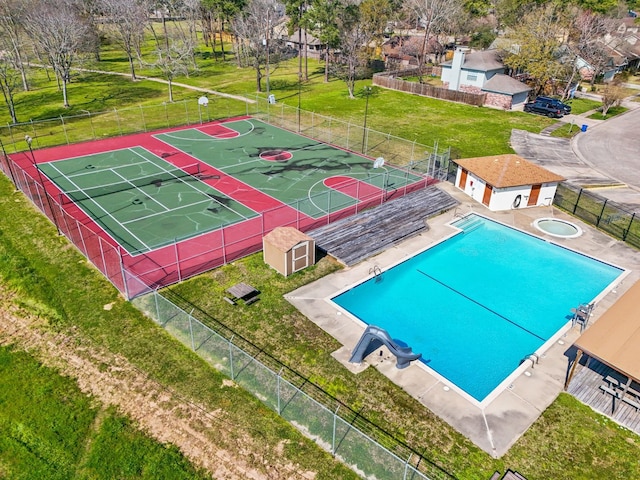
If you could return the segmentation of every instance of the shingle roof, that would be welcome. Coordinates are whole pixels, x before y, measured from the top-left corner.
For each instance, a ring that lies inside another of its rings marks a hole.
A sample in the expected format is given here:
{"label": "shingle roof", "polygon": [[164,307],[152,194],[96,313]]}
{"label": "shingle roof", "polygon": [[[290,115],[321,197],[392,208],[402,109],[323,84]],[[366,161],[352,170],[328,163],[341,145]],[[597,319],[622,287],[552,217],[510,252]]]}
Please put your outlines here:
{"label": "shingle roof", "polygon": [[482,90],[486,91],[511,95],[532,90],[531,88],[525,84],[505,74],[496,74],[483,84]]}
{"label": "shingle roof", "polygon": [[472,173],[494,187],[499,188],[557,182],[564,181],[563,177],[530,162],[514,154],[499,155],[454,160],[458,165]]}
{"label": "shingle roof", "polygon": [[[464,70],[473,70],[486,72],[505,68],[505,67],[499,56],[499,50],[493,50],[475,51],[466,53],[462,67]],[[443,67],[451,67],[453,61],[449,61],[442,64]]]}
{"label": "shingle roof", "polygon": [[277,227],[264,237],[268,242],[282,252],[287,252],[296,245],[303,241],[313,241],[313,238],[292,227]]}

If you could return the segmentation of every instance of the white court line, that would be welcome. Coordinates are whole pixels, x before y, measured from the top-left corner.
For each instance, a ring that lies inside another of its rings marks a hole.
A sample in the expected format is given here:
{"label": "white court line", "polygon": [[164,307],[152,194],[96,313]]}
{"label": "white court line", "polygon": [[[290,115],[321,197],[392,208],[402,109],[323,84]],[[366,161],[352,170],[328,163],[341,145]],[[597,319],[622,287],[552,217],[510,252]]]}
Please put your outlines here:
{"label": "white court line", "polygon": [[[69,179],[81,177],[85,175],[94,175],[100,172],[106,172],[108,171],[115,172],[115,169],[121,168],[126,165],[121,165],[119,166],[105,168],[101,168],[89,169],[85,172],[73,174],[64,174],[65,177]],[[128,164],[125,166],[131,166],[142,165],[149,162],[139,162],[135,163]]]}
{"label": "white court line", "polygon": [[[247,122],[251,125],[251,129],[244,133],[240,133],[240,132],[229,127],[225,127],[236,132],[237,134],[236,136],[227,138],[217,138],[206,133],[196,127],[190,129],[201,133],[202,135],[206,135],[206,138],[196,138],[184,137],[170,133],[162,133],[156,135],[162,135],[173,139],[190,141],[195,142],[205,142],[212,141],[228,140],[240,138],[247,135],[251,133],[255,130],[255,125],[251,121],[247,120],[240,120],[236,122]],[[163,141],[154,134],[153,137],[161,141]],[[224,123],[220,125],[225,126]],[[236,123],[234,122],[228,122],[231,123]]]}
{"label": "white court line", "polygon": [[[93,199],[89,198],[90,201],[101,210],[109,217],[118,225],[119,225],[123,228],[134,238],[149,251],[152,250],[148,245],[139,238],[114,217],[100,205],[96,202]],[[85,191],[72,181],[74,180],[69,179],[70,182],[76,187],[78,191]],[[53,166],[53,168],[61,174],[64,175],[57,167]],[[96,221],[89,212],[89,216],[94,222]]]}

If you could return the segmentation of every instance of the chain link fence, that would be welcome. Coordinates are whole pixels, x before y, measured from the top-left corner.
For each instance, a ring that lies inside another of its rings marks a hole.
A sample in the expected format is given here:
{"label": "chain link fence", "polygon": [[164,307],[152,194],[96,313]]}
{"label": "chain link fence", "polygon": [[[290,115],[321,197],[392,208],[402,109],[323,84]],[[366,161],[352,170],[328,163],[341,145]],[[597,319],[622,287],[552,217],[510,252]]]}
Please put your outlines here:
{"label": "chain link fence", "polygon": [[566,211],[571,213],[577,217],[614,237],[625,242],[634,247],[640,249],[640,219],[636,213],[627,210],[618,204],[583,188],[566,183],[558,184],[553,204]]}
{"label": "chain link fence", "polygon": [[[24,123],[0,127],[3,154],[0,160],[0,168],[54,224],[60,233],[64,235],[129,299],[157,288],[178,282],[261,250],[263,236],[278,226],[292,226],[304,232],[357,213],[445,178],[449,163],[449,151],[438,152],[437,145],[432,149],[417,143],[284,105],[274,105],[259,97],[245,102],[218,97],[204,106],[193,100],[159,105],[112,110]],[[339,186],[355,193],[356,198],[346,204],[344,195],[328,190],[311,197],[265,211],[259,217],[237,224],[225,226],[192,239],[176,238],[172,244],[141,255],[131,255],[114,241],[102,237],[86,218],[78,219],[68,213],[51,191],[56,189],[40,173],[31,147],[42,148],[176,127],[201,124],[216,119],[249,116],[337,146],[373,157],[381,157],[398,169],[389,183],[390,173],[372,174],[368,181],[380,188],[373,193],[358,179],[348,180]],[[303,215],[310,205],[319,210],[312,215]]]}
{"label": "chain link fence", "polygon": [[371,479],[410,480],[452,480],[454,477],[354,411],[342,404],[319,387],[268,355],[252,343],[233,332],[190,304],[180,307],[175,303],[185,303],[180,298],[173,298],[171,291],[160,293],[154,292],[133,299],[132,303],[161,326],[175,338],[196,353],[213,367],[227,375],[304,434],[365,478]]}

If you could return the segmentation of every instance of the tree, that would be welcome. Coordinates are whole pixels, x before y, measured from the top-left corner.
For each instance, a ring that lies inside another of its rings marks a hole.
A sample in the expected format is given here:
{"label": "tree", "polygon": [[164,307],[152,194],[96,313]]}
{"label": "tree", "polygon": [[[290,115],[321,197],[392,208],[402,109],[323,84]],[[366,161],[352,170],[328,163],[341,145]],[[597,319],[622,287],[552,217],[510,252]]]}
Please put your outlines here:
{"label": "tree", "polygon": [[172,13],[168,8],[171,4],[164,4],[162,10],[162,32],[158,33],[151,23],[150,27],[155,40],[156,46],[155,50],[156,60],[153,66],[159,69],[167,80],[169,88],[169,101],[173,103],[173,81],[176,76],[189,74],[189,66],[193,64],[194,56],[194,43],[192,38],[184,33],[180,27],[173,24],[172,28],[168,28],[166,14]]}
{"label": "tree", "polygon": [[132,81],[136,81],[136,75],[134,63],[134,57],[141,58],[140,47],[148,21],[150,8],[149,3],[145,0],[99,0],[101,9],[108,20],[106,24],[111,35],[124,51],[128,59]]}
{"label": "tree", "polygon": [[310,29],[314,34],[325,46],[325,63],[324,82],[329,82],[329,68],[333,50],[339,46],[340,42],[340,33],[338,27],[338,16],[341,7],[340,0],[315,0],[308,12],[308,22]]}
{"label": "tree", "polygon": [[91,40],[91,30],[76,8],[66,0],[49,0],[45,2],[40,2],[31,6],[25,14],[24,21],[24,26],[37,48],[45,55],[60,84],[63,96],[63,104],[65,108],[69,106],[67,91],[67,86],[71,79],[71,69],[78,56],[83,50],[87,42]]}
{"label": "tree", "polygon": [[280,18],[281,4],[274,0],[251,0],[243,12],[237,15],[233,21],[233,30],[238,40],[242,51],[238,53],[254,68],[256,75],[256,87],[258,92],[262,92],[262,79],[264,75],[263,69],[269,69],[269,64],[273,61],[277,62],[280,51],[280,45],[273,41],[273,27]]}
{"label": "tree", "polygon": [[602,115],[606,116],[608,112],[611,107],[619,106],[624,98],[626,97],[626,92],[623,86],[616,80],[615,80],[605,85],[602,94]]}
{"label": "tree", "polygon": [[370,32],[364,24],[359,5],[356,0],[346,0],[343,4],[338,16],[336,24],[338,29],[340,41],[339,49],[340,53],[336,63],[332,66],[332,70],[335,75],[346,83],[350,99],[355,98],[354,93],[356,79],[362,74],[363,70],[367,63],[368,57],[366,47],[371,39]]}
{"label": "tree", "polygon": [[455,17],[460,13],[462,6],[458,0],[407,0],[406,7],[412,10],[425,30],[423,40],[417,57],[418,59],[419,79],[421,82],[429,44],[433,35],[437,35],[445,31],[448,25],[454,23]]}
{"label": "tree", "polygon": [[525,72],[533,80],[534,94],[540,94],[550,80],[565,77],[565,68],[559,61],[560,47],[563,41],[558,37],[558,33],[564,30],[563,18],[553,5],[539,8],[524,16],[518,26],[513,29],[511,37],[514,42],[518,46],[517,51],[505,51],[504,64],[515,71]]}
{"label": "tree", "polygon": [[20,72],[15,70],[14,66],[16,61],[13,57],[13,50],[5,50],[0,56],[0,90],[2,90],[3,97],[9,111],[13,124],[18,123],[15,107],[14,97],[14,93],[18,86],[20,81]]}
{"label": "tree", "polygon": [[604,16],[587,11],[578,11],[572,18],[569,40],[569,45],[576,58],[580,58],[589,63],[591,70],[591,76],[590,80],[592,87],[597,78],[603,71],[609,61],[610,55],[603,39],[610,28],[609,21]]}
{"label": "tree", "polygon": [[6,55],[3,61],[10,59],[13,63],[12,67],[19,72],[22,82],[22,88],[26,91],[30,90],[27,80],[24,53],[24,38],[23,25],[25,9],[25,2],[18,0],[0,0],[0,36],[3,40],[3,49],[7,52],[12,52]]}

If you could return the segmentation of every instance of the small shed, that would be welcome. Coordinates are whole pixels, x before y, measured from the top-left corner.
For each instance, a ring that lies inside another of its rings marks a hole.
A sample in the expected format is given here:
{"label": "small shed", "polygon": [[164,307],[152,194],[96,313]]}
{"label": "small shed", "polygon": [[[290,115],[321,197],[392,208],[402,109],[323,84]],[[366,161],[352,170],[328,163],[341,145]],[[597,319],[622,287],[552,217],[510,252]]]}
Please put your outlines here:
{"label": "small shed", "polygon": [[553,201],[557,186],[565,178],[526,160],[515,154],[500,155],[453,160],[458,165],[455,185],[477,201],[488,207],[491,211],[498,211],[538,206],[549,206]]}
{"label": "small shed", "polygon": [[315,240],[309,236],[292,227],[278,227],[263,237],[263,256],[265,263],[269,265],[280,273],[286,277],[293,273],[315,264]]}

